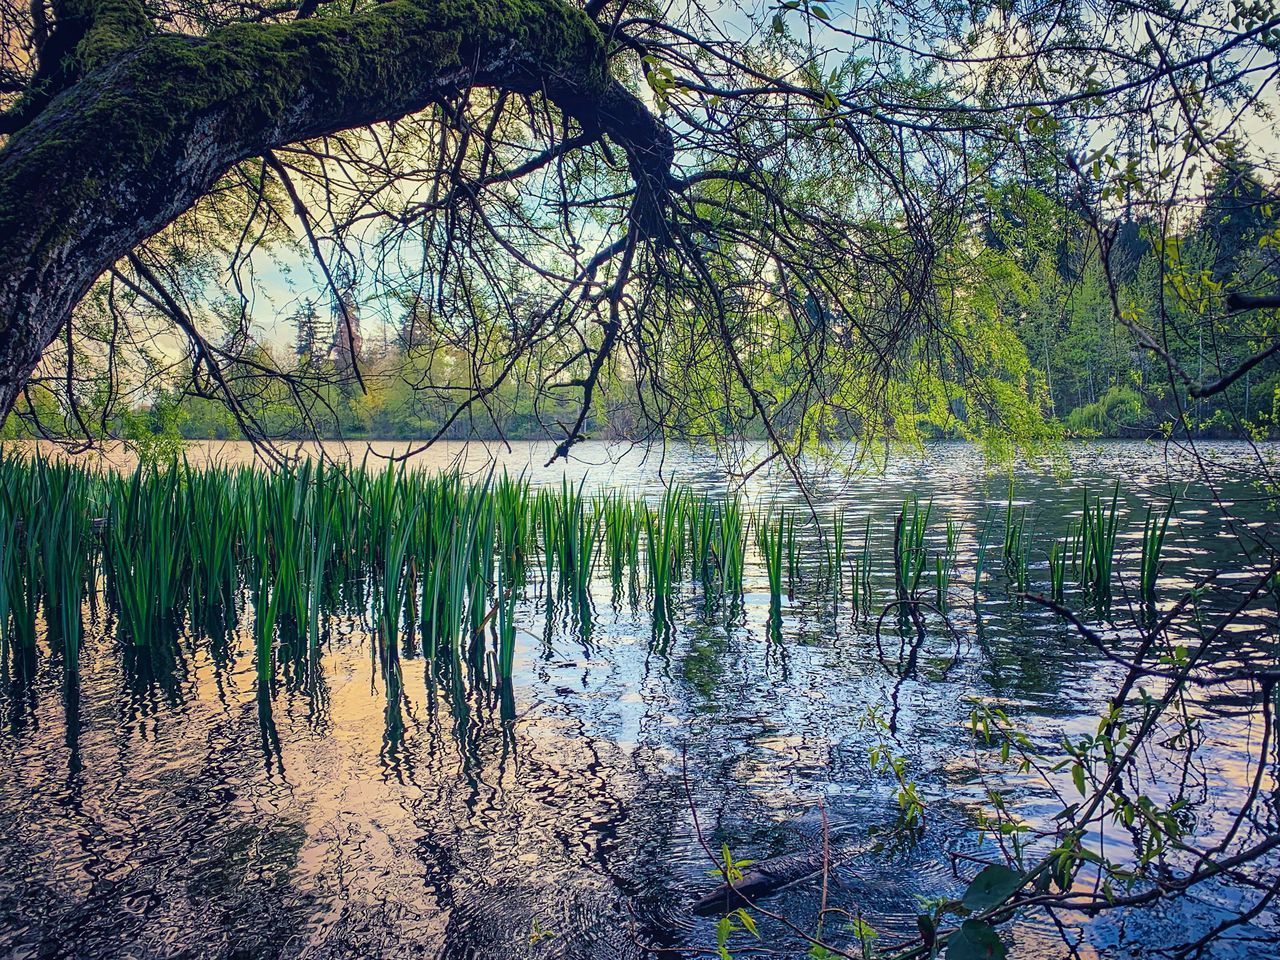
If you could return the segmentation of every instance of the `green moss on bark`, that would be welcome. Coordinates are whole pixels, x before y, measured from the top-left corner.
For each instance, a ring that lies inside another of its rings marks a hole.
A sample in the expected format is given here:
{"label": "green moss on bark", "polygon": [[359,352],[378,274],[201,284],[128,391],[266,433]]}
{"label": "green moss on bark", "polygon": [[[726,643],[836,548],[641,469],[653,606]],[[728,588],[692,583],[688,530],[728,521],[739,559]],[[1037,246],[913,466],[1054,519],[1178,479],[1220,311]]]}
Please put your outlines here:
{"label": "green moss on bark", "polygon": [[79,74],[106,66],[111,60],[149,35],[154,29],[141,0],[74,0],[68,6],[72,17],[79,21],[82,35],[73,52]]}
{"label": "green moss on bark", "polygon": [[[158,178],[182,166],[182,155],[209,149],[225,165],[279,143],[401,115],[421,107],[434,95],[475,82],[545,90],[564,99],[589,101],[609,84],[602,37],[584,13],[560,0],[393,0],[362,13],[272,25],[236,24],[203,39],[161,34],[130,46],[128,29],[104,32],[93,53],[115,60],[64,93],[0,152],[0,239],[0,264],[49,244],[53,232],[75,230],[88,205],[109,202],[120,187],[151,168]],[[43,217],[48,231],[33,245],[30,217]],[[143,181],[135,189],[166,188]],[[27,200],[35,194],[42,202],[34,208]],[[127,7],[131,0],[109,0]]]}

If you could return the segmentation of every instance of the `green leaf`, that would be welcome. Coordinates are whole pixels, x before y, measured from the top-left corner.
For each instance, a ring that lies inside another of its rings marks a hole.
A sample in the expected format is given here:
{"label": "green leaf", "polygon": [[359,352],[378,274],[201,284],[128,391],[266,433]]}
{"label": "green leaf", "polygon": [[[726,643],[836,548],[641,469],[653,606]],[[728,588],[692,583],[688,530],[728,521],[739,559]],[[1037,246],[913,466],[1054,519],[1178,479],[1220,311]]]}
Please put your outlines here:
{"label": "green leaf", "polygon": [[948,960],[1004,960],[1007,954],[1006,949],[993,927],[985,922],[971,919],[965,921],[956,933],[949,938],[946,956]]}
{"label": "green leaf", "polygon": [[717,944],[718,948],[723,952],[732,931],[732,920],[728,914],[718,921],[716,930]]}
{"label": "green leaf", "polygon": [[1072,767],[1071,773],[1073,781],[1077,789],[1082,796],[1086,794],[1085,779],[1085,773],[1083,765],[1079,763],[1075,763]]}
{"label": "green leaf", "polygon": [[989,865],[982,870],[970,885],[963,896],[962,903],[969,910],[975,912],[986,910],[1002,903],[1015,893],[1024,883],[1023,875],[1004,866],[998,865]]}

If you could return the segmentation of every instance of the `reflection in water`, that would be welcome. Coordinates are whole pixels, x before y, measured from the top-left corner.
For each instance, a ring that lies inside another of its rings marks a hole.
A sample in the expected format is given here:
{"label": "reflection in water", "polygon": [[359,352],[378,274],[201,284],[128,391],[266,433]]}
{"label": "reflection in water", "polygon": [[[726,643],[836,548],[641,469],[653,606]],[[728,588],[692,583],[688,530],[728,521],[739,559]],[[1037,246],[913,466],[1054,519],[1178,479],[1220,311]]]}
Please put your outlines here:
{"label": "reflection in water", "polygon": [[[711,604],[689,586],[673,594],[671,615],[658,624],[632,584],[614,581],[604,563],[587,598],[538,583],[516,607],[515,677],[496,682],[491,637],[448,657],[424,656],[419,625],[377,640],[369,623],[335,617],[316,638],[281,643],[277,690],[258,694],[251,622],[200,623],[172,643],[137,649],[116,644],[109,621],[85,633],[79,673],[62,671],[49,644],[5,651],[0,818],[6,824],[0,868],[0,953],[18,955],[380,956],[419,953],[450,958],[655,956],[645,949],[714,944],[714,921],[688,909],[715,884],[691,821],[694,808],[711,847],[756,860],[813,849],[817,806],[824,805],[838,850],[829,902],[872,923],[884,943],[915,933],[916,896],[954,895],[965,887],[956,866],[981,849],[976,824],[988,805],[977,749],[964,727],[974,699],[1001,706],[1044,744],[1092,730],[1120,675],[1113,665],[1047,613],[993,588],[980,616],[958,603],[945,624],[934,612],[879,608],[893,597],[890,520],[909,494],[933,498],[937,514],[965,520],[955,576],[967,584],[982,516],[1008,494],[1003,477],[987,478],[976,455],[954,447],[926,463],[895,462],[885,478],[827,482],[824,501],[847,511],[851,531],[871,516],[876,612],[862,618],[820,577],[819,546],[803,528],[794,595],[773,607],[763,567],[750,557],[742,605]],[[1185,805],[1200,844],[1221,842],[1233,800],[1257,782],[1276,787],[1256,766],[1262,732],[1254,692],[1222,688],[1213,703],[1185,703],[1197,735],[1153,752],[1145,762]],[[1062,917],[1085,955],[1141,955],[1145,946],[1203,932],[1241,901],[1225,884],[1141,916]],[[923,839],[870,853],[899,817],[896,785],[867,763],[884,732],[862,721],[876,707],[928,803]],[[1187,585],[1239,553],[1236,541],[1215,536],[1212,515],[1187,511],[1170,532],[1166,583]],[[1076,482],[1045,478],[1019,482],[1040,530],[1061,532],[1079,496]],[[1136,446],[1076,459],[1076,476],[1138,475],[1132,492],[1159,481],[1163,466]],[[1233,640],[1234,658],[1276,662],[1274,613],[1248,617]],[[1041,825],[1061,804],[1032,777],[1003,782],[1016,815]],[[1015,956],[1068,957],[1058,930],[1032,919],[1012,925]],[[819,899],[814,883],[801,883],[769,900],[770,907],[812,927]],[[1264,912],[1214,955],[1247,956],[1276,926]],[[680,479],[720,490],[726,481],[702,457],[673,466]],[[600,479],[656,490],[657,467],[627,464]],[[1276,830],[1275,792],[1254,823],[1237,830]],[[748,494],[784,500],[791,495],[761,476]],[[1046,580],[1047,557],[1033,557],[1032,581]],[[1120,651],[1136,639],[1119,630],[1110,639]]]}

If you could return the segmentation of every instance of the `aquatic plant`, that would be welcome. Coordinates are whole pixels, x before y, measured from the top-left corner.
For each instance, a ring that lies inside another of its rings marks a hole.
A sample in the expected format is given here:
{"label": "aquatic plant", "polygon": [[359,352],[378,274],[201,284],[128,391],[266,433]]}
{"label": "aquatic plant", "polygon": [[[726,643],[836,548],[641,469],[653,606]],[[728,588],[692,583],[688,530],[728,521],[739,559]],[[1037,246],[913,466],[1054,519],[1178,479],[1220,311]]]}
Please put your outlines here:
{"label": "aquatic plant", "polygon": [[1171,497],[1163,511],[1156,511],[1148,504],[1144,521],[1141,543],[1139,593],[1144,602],[1150,603],[1154,602],[1157,581],[1160,569],[1160,556],[1167,532],[1170,519],[1174,510],[1175,498]]}
{"label": "aquatic plant", "polygon": [[25,464],[6,459],[3,463],[3,485],[0,489],[0,653],[7,657],[12,647],[33,651],[37,638],[36,621],[40,599],[40,554],[34,528],[36,513],[33,501],[34,488]]}
{"label": "aquatic plant", "polygon": [[1069,545],[1072,541],[1072,526],[1069,524],[1067,535],[1061,540],[1055,540],[1051,543],[1049,553],[1050,599],[1060,604],[1064,599],[1067,570],[1067,560]]}
{"label": "aquatic plant", "polygon": [[896,589],[900,599],[914,598],[927,562],[926,534],[933,507],[932,501],[922,509],[918,498],[914,497],[904,503],[895,522],[894,556]]}
{"label": "aquatic plant", "polygon": [[1015,567],[1021,562],[1024,552],[1024,535],[1027,519],[1027,509],[1023,507],[1015,511],[1014,490],[1014,482],[1010,481],[1004,521],[1003,558],[1007,568]]}
{"label": "aquatic plant", "polygon": [[771,610],[781,608],[782,585],[784,568],[783,553],[788,518],[784,507],[778,513],[776,519],[771,520],[767,517],[761,518],[757,525],[757,547],[764,562],[768,582]]}
{"label": "aquatic plant", "polygon": [[[140,648],[169,647],[184,628],[224,643],[247,596],[260,689],[269,692],[280,659],[286,681],[314,668],[330,615],[345,615],[367,625],[384,659],[399,641],[446,674],[458,662],[471,678],[482,668],[508,683],[514,668],[517,610],[533,577],[549,602],[547,630],[553,631],[557,604],[586,639],[591,629],[593,580],[600,556],[617,602],[627,584],[634,604],[647,593],[656,631],[668,636],[682,584],[698,586],[706,613],[720,606],[730,618],[739,612],[750,543],[768,578],[770,635],[781,636],[783,593],[792,596],[809,564],[804,522],[782,504],[747,514],[736,495],[715,497],[673,485],[654,503],[621,491],[589,495],[580,482],[533,491],[526,479],[494,474],[473,482],[454,472],[434,474],[307,461],[277,471],[153,463],[123,474],[0,455],[0,651],[36,649],[42,622],[69,670],[75,670],[85,611],[94,616],[99,579],[123,643]],[[963,526],[953,518],[934,525],[934,505],[912,497],[898,511],[893,530],[893,587],[899,599],[918,599],[928,570],[935,604],[944,611],[953,603]],[[1119,484],[1103,499],[1083,490],[1080,519],[1048,547],[1049,595],[1061,603],[1069,577],[1076,577],[1086,595],[1105,607],[1113,574],[1119,511]],[[870,515],[862,520],[862,537],[851,537],[847,513],[817,519],[823,588],[839,602],[847,591],[855,619],[871,610],[876,552]],[[1003,553],[1010,590],[1026,593],[1034,535],[1027,508],[1016,505],[1012,483],[1003,510]],[[1147,510],[1137,577],[1141,596],[1151,602],[1173,505]],[[980,524],[972,574],[975,605],[1000,519],[994,507]]]}
{"label": "aquatic plant", "polygon": [[836,515],[833,522],[830,540],[827,549],[828,556],[827,563],[827,569],[834,598],[837,603],[842,595],[842,572],[844,564],[846,520],[845,512],[842,508]]}
{"label": "aquatic plant", "polygon": [[991,534],[994,523],[995,513],[993,509],[988,508],[979,532],[975,551],[974,572],[972,591],[973,601],[976,607],[978,594],[991,540]]}
{"label": "aquatic plant", "polygon": [[108,601],[119,614],[126,638],[137,646],[147,646],[171,640],[189,597],[189,525],[181,506],[181,471],[173,465],[163,468],[156,466],[140,466],[129,479],[110,475],[107,481],[108,513],[103,553]]}
{"label": "aquatic plant", "polygon": [[855,619],[870,609],[871,597],[871,555],[870,551],[871,533],[871,517],[867,516],[864,523],[863,536],[859,554],[851,562],[851,598],[852,614]]}
{"label": "aquatic plant", "polygon": [[947,519],[945,529],[945,541],[942,553],[935,558],[935,601],[938,609],[945,612],[949,609],[950,586],[956,569],[959,539],[961,527],[957,521]]}
{"label": "aquatic plant", "polygon": [[788,597],[793,599],[795,594],[795,586],[799,577],[800,565],[799,549],[796,534],[795,514],[787,514],[785,526],[787,570],[787,587]]}
{"label": "aquatic plant", "polygon": [[644,523],[642,511],[646,508],[621,491],[611,491],[600,500],[600,513],[603,519],[605,543],[605,555],[615,602],[620,597],[624,580],[628,582],[633,600],[637,592],[639,563],[639,552]]}
{"label": "aquatic plant", "polygon": [[646,508],[644,512],[647,562],[655,625],[664,628],[669,625],[675,578],[678,576],[681,547],[684,537],[683,520],[685,497],[682,489],[673,487],[666,490],[656,510]]}
{"label": "aquatic plant", "polygon": [[721,586],[722,592],[735,603],[741,600],[743,592],[747,530],[741,503],[736,496],[726,496],[721,504],[717,532],[717,552],[720,564]]}
{"label": "aquatic plant", "polygon": [[237,502],[244,493],[244,485],[257,477],[243,477],[221,468],[194,469],[184,461],[182,468],[191,543],[190,548],[191,559],[189,607],[194,624],[208,632],[217,624],[223,623],[234,608],[239,582],[241,511],[237,509]]}
{"label": "aquatic plant", "polygon": [[1109,605],[1111,598],[1111,585],[1114,563],[1118,516],[1119,481],[1115,482],[1109,502],[1100,497],[1091,501],[1087,486],[1082,492],[1081,544],[1080,549],[1079,577],[1080,585],[1095,602],[1104,607]]}

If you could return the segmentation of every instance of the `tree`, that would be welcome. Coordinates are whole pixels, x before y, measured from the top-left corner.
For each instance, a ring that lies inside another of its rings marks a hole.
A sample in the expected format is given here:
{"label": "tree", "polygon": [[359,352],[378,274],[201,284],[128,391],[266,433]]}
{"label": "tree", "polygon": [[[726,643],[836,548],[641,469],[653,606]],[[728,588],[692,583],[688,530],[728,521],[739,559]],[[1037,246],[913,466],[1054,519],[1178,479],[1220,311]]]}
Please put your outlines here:
{"label": "tree", "polygon": [[295,329],[295,352],[300,366],[307,367],[318,360],[317,351],[324,339],[320,331],[320,320],[314,301],[307,300],[292,317],[291,321]]}
{"label": "tree", "polygon": [[[828,431],[894,434],[914,402],[898,385],[917,380],[923,364],[969,388],[944,307],[957,259],[938,252],[966,234],[983,180],[1021,168],[1065,191],[1076,188],[1058,163],[1073,146],[1084,158],[1101,133],[1117,143],[1180,143],[1200,120],[1183,114],[1259,99],[1263,62],[1274,62],[1275,17],[1253,10],[1228,23],[1207,7],[1198,19],[1143,5],[1103,11],[1070,2],[956,10],[897,4],[861,18],[810,1],[760,7],[732,24],[697,3],[670,9],[600,0],[397,0],[340,7],[325,2],[150,5],[139,0],[6,0],[0,166],[0,415],[6,414],[33,373],[48,384],[76,377],[85,296],[98,281],[181,330],[198,392],[241,406],[222,368],[241,360],[249,337],[250,263],[257,248],[290,243],[310,254],[329,287],[341,269],[378,264],[379,296],[432,302],[428,317],[451,340],[476,347],[475,390],[458,398],[458,416],[494,395],[528,351],[554,343],[564,358],[540,389],[578,397],[579,415],[564,425],[560,452],[580,438],[602,376],[628,379],[657,430],[704,422],[663,357],[675,352],[701,362],[700,378],[742,394],[741,413],[786,448]],[[212,260],[237,293],[229,309],[214,312],[177,265],[176,252]],[[992,422],[1023,423],[1034,398],[998,390],[1016,411],[979,397],[961,407]],[[753,379],[787,356],[795,362],[783,401]],[[509,317],[506,355],[486,353],[482,330],[492,314]],[[319,403],[323,386],[295,378],[287,387],[299,404]],[[814,302],[839,324],[810,322]],[[794,416],[798,404],[818,405],[821,417]]]}

